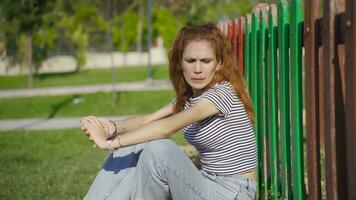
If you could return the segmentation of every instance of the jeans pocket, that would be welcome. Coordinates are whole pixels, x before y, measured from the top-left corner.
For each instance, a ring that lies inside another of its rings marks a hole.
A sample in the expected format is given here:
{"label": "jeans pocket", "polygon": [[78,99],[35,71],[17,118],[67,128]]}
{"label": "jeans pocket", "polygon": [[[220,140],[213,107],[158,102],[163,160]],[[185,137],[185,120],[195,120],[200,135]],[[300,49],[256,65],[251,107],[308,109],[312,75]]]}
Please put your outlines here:
{"label": "jeans pocket", "polygon": [[246,186],[242,187],[241,186],[239,194],[237,195],[236,200],[238,199],[239,200],[253,200],[255,199],[256,191],[251,188],[245,187]]}
{"label": "jeans pocket", "polygon": [[221,186],[223,193],[230,195],[228,199],[237,199],[241,192],[241,186],[232,181],[227,180],[223,180],[218,178],[217,177],[216,182]]}

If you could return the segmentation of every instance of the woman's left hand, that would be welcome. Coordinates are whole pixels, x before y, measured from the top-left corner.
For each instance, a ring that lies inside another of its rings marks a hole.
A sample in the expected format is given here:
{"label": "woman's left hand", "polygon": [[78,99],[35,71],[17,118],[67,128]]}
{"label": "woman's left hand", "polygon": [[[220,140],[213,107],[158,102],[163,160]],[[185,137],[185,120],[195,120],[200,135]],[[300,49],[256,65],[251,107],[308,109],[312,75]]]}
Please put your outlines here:
{"label": "woman's left hand", "polygon": [[102,126],[96,117],[90,116],[91,117],[86,117],[81,119],[82,126],[85,130],[86,128],[86,133],[88,133],[89,139],[93,141],[97,147],[98,147],[101,149],[108,149],[106,141],[106,137],[104,128]]}

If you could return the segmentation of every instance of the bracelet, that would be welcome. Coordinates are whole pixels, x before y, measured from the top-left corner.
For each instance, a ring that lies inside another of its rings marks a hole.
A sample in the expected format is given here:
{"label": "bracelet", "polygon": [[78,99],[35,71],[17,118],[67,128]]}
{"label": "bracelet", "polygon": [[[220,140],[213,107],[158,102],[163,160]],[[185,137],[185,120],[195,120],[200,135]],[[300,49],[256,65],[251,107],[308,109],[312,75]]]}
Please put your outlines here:
{"label": "bracelet", "polygon": [[112,145],[112,140],[106,140],[107,146],[110,151],[114,151],[114,149]]}
{"label": "bracelet", "polygon": [[117,137],[117,139],[119,147],[118,148],[124,147],[123,146],[120,141],[120,137],[121,138],[119,134]]}
{"label": "bracelet", "polygon": [[117,127],[116,123],[112,120],[109,120],[109,122],[110,122],[114,125],[115,129],[114,133],[110,134],[112,135],[116,135],[117,133]]}

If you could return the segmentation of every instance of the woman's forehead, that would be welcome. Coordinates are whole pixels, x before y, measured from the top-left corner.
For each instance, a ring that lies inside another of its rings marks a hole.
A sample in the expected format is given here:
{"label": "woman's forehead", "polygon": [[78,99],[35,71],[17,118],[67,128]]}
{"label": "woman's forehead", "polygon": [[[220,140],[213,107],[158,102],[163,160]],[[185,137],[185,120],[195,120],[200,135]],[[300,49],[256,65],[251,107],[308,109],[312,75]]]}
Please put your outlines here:
{"label": "woman's forehead", "polygon": [[209,41],[205,40],[192,40],[194,41],[190,41],[186,46],[183,52],[183,57],[208,57],[215,56],[215,51],[213,48],[213,47]]}

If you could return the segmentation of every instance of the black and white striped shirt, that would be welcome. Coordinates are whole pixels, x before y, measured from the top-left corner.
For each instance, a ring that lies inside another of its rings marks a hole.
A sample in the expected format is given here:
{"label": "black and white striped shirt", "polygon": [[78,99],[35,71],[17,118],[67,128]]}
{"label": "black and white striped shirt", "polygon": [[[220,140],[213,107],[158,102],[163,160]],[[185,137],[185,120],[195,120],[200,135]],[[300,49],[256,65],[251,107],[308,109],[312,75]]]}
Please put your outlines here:
{"label": "black and white striped shirt", "polygon": [[207,172],[222,175],[229,175],[245,173],[254,169],[257,167],[257,152],[256,141],[252,125],[242,103],[237,96],[231,84],[225,81],[209,89],[199,96],[190,98],[185,104],[185,109],[186,109],[194,105],[200,98],[204,98],[211,102],[221,113],[207,118],[197,123],[191,124],[184,128],[184,135],[186,139],[190,144],[194,145],[201,155],[202,169]]}

